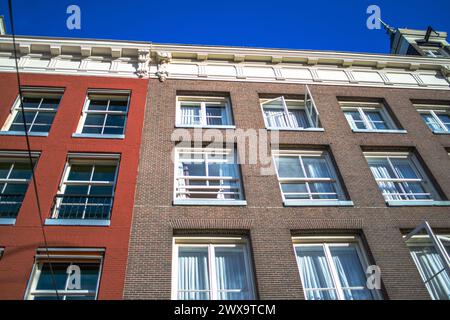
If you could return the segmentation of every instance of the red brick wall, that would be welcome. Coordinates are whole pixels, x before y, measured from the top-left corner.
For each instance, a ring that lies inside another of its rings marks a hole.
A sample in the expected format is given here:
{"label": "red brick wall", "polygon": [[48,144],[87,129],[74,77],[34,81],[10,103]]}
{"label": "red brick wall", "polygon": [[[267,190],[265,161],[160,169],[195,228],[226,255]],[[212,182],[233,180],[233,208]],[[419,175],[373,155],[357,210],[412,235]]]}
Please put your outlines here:
{"label": "red brick wall", "polygon": [[[97,247],[106,249],[99,291],[98,299],[121,299],[122,297],[135,186],[140,144],[148,81],[140,79],[117,78],[105,77],[21,74],[22,86],[63,87],[65,91],[62,98],[48,137],[30,137],[32,150],[42,152],[35,168],[43,219],[49,217],[52,204],[62,176],[68,152],[119,153],[121,158],[110,227],[45,226],[49,247],[72,247],[82,248]],[[35,198],[34,190],[31,183],[14,226],[0,226],[0,247],[6,248],[3,257],[0,261],[0,299],[23,299],[32,268],[36,249],[44,244]],[[125,139],[101,139],[71,138],[78,124],[88,88],[114,89],[131,89],[131,97],[128,117],[126,125]],[[1,73],[0,78],[0,124],[3,125],[18,94],[16,75],[11,73]],[[26,150],[25,136],[0,136],[0,150]]]}
{"label": "red brick wall", "polygon": [[[325,132],[280,132],[280,143],[284,145],[305,146],[329,146],[354,206],[349,208],[329,207],[283,207],[282,200],[276,176],[271,175],[261,176],[259,165],[243,164],[241,168],[247,203],[246,207],[192,207],[172,206],[174,169],[170,154],[175,144],[170,138],[175,126],[176,91],[229,92],[236,127],[243,129],[259,129],[265,127],[259,103],[259,94],[300,94],[305,92],[304,85],[214,81],[168,80],[162,83],[157,80],[150,80],[142,146],[124,298],[139,299],[145,298],[170,299],[173,234],[180,231],[218,233],[228,231],[248,233],[251,241],[258,295],[262,299],[304,299],[291,238],[292,234],[319,232],[358,232],[364,236],[374,263],[380,266],[387,299],[430,299],[404,242],[400,228],[413,228],[426,218],[435,229],[450,230],[450,207],[387,207],[362,153],[361,147],[371,146],[386,147],[390,146],[415,148],[446,196],[450,199],[450,159],[445,148],[450,148],[450,136],[433,135],[412,105],[411,99],[450,101],[450,91],[315,85],[310,86],[319,111]],[[408,134],[352,133],[339,104],[337,97],[359,97],[384,99]]]}

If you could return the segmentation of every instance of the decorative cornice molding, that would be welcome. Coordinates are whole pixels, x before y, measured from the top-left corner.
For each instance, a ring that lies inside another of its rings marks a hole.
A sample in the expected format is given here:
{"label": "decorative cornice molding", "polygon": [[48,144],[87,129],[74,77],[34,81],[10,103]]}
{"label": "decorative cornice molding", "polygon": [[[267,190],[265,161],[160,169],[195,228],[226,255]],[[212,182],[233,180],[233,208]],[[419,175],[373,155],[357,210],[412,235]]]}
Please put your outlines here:
{"label": "decorative cornice molding", "polygon": [[172,57],[171,53],[166,51],[157,51],[156,54],[157,70],[156,75],[162,83],[166,80],[169,75],[168,69],[168,65],[171,61]]}
{"label": "decorative cornice molding", "polygon": [[147,77],[148,77],[149,73],[150,54],[150,50],[144,49],[142,49],[138,51],[138,67],[136,73],[140,78]]}

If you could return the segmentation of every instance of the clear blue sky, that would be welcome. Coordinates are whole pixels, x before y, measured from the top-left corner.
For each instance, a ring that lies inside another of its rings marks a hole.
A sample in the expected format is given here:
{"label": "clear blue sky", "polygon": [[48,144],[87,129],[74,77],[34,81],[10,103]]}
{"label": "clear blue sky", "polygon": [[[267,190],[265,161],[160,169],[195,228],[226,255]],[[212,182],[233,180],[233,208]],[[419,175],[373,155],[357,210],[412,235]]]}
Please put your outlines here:
{"label": "clear blue sky", "polygon": [[[450,32],[450,0],[343,0],[249,1],[241,0],[213,1],[197,0],[191,1],[171,0],[130,0],[126,1],[106,0],[13,0],[16,34],[46,36],[150,41],[164,43],[204,44],[303,49],[387,53],[389,49],[389,42],[384,30],[369,30],[366,26],[367,15],[366,10],[369,5],[374,4],[380,6],[382,19],[394,27],[403,27],[424,29],[431,24],[435,29]],[[66,26],[66,8],[73,3],[81,7],[81,30],[68,30]],[[5,15],[8,33],[10,31],[7,0],[0,0],[0,15]]]}

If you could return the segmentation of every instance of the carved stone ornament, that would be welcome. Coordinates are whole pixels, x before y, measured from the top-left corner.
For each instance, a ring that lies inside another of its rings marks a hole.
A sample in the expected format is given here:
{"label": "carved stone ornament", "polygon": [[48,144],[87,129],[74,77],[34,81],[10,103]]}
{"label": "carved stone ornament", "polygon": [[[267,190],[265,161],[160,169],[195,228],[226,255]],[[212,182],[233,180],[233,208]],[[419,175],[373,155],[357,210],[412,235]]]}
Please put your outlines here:
{"label": "carved stone ornament", "polygon": [[441,66],[441,73],[446,77],[450,76],[450,65],[445,65]]}
{"label": "carved stone ornament", "polygon": [[137,74],[140,78],[144,77],[148,77],[149,73],[150,52],[149,50],[139,50],[138,53],[138,63]]}
{"label": "carved stone ornament", "polygon": [[157,70],[156,75],[159,79],[163,83],[167,78],[169,74],[168,71],[168,64],[171,60],[172,57],[170,52],[157,52],[156,54]]}

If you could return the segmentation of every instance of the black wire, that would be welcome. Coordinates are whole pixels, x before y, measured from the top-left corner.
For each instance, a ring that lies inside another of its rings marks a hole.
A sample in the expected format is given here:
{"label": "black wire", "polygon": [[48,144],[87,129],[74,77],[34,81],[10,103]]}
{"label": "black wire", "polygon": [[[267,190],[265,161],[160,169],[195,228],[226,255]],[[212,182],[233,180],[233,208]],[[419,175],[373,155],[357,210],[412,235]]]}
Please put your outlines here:
{"label": "black wire", "polygon": [[29,161],[32,174],[32,178],[33,184],[35,191],[36,200],[40,222],[43,238],[45,245],[45,249],[48,262],[50,268],[51,276],[57,299],[59,301],[59,295],[58,293],[56,280],[52,265],[50,261],[50,256],[48,248],[47,238],[45,232],[44,227],[42,224],[43,219],[39,197],[33,162],[32,152],[31,150],[24,108],[23,103],[23,95],[22,93],[20,77],[18,65],[18,58],[16,48],[16,42],[15,38],[14,25],[12,4],[11,0],[8,0],[9,11],[10,19],[11,32],[13,41],[13,49],[15,60],[16,73],[19,93],[21,111],[22,113],[22,120],[24,124],[24,128]]}

